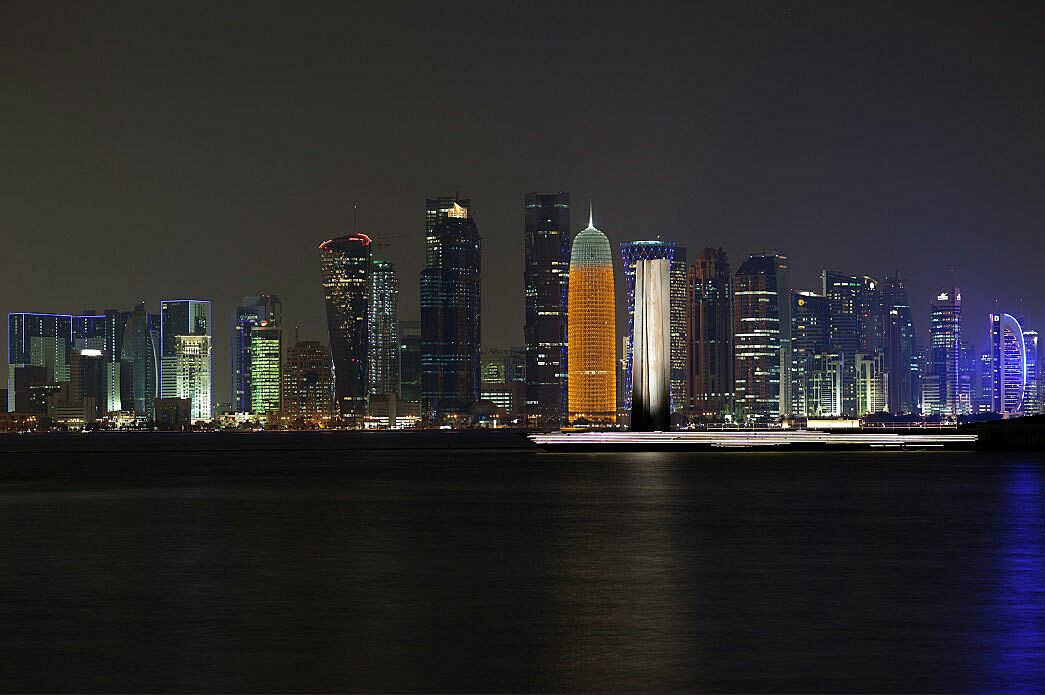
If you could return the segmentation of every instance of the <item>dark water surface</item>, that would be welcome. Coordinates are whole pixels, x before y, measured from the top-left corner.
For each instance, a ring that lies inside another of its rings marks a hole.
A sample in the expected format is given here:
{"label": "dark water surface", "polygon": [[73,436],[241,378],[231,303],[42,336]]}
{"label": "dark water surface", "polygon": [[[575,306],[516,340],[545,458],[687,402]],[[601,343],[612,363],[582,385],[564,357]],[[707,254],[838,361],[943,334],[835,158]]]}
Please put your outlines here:
{"label": "dark water surface", "polygon": [[516,435],[433,433],[359,435],[138,435],[0,440],[0,689],[7,691],[668,691],[969,691],[1042,692],[1045,687],[1045,455],[1015,453],[741,453],[549,454],[530,449]]}

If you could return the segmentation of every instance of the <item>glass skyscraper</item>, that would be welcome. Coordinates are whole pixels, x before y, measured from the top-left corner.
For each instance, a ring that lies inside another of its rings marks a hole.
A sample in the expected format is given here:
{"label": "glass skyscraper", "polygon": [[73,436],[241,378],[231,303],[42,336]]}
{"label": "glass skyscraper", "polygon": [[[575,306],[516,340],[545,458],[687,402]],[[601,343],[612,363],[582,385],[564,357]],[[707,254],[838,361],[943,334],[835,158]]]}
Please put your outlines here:
{"label": "glass skyscraper", "polygon": [[13,313],[9,315],[8,336],[8,397],[7,410],[14,412],[20,408],[25,409],[28,402],[28,389],[32,386],[47,383],[65,382],[70,380],[70,353],[73,344],[72,317],[67,315],[32,313]]}
{"label": "glass skyscraper", "polygon": [[[939,292],[930,303],[929,339],[926,372],[921,381],[922,413],[928,415],[956,416],[963,413],[961,381],[961,293],[957,287],[950,287]],[[971,412],[971,401],[968,408]]]}
{"label": "glass skyscraper", "polygon": [[1026,348],[1026,371],[1027,375],[1022,412],[1029,415],[1042,413],[1042,404],[1040,382],[1040,356],[1039,335],[1037,330],[1028,330],[1023,331]]}
{"label": "glass skyscraper", "polygon": [[467,413],[480,396],[480,356],[481,324],[480,320],[481,252],[478,228],[463,201],[454,202],[442,212],[442,199],[429,199],[426,204],[426,224],[431,220],[432,212],[436,211],[434,224],[428,228],[426,240],[426,265],[420,277],[422,352],[421,408],[423,421],[433,424],[441,423],[445,417]]}
{"label": "glass skyscraper", "polygon": [[[232,405],[234,410],[240,412],[268,412],[254,409],[255,396],[252,379],[255,371],[262,375],[266,370],[254,370],[251,363],[252,355],[252,340],[256,329],[265,328],[267,339],[271,341],[274,334],[278,336],[282,315],[281,302],[277,296],[269,294],[243,297],[233,316],[231,355],[232,385]],[[271,404],[272,384],[271,380],[263,387],[268,395],[262,397],[260,401]],[[278,374],[276,374],[276,392],[279,387]],[[266,350],[272,346],[266,346]]]}
{"label": "glass skyscraper", "polygon": [[990,313],[989,318],[989,336],[992,394],[992,411],[1005,415],[1014,415],[1020,412],[1023,402],[1027,379],[1026,345],[1022,328],[1015,317],[1006,313]]}
{"label": "glass skyscraper", "polygon": [[737,269],[734,285],[734,312],[736,404],[742,418],[762,421],[776,419],[791,412],[791,370],[792,366],[791,337],[791,296],[788,258],[781,255],[752,255]]}
{"label": "glass skyscraper", "polygon": [[369,390],[371,395],[400,394],[400,347],[398,327],[400,281],[393,262],[373,259],[371,271],[368,340],[368,372],[370,381]]}
{"label": "glass skyscraper", "polygon": [[343,418],[358,422],[365,416],[369,389],[368,364],[370,289],[370,278],[372,255],[371,239],[367,235],[357,233],[329,240],[320,245],[322,274],[328,330],[335,382],[335,411]]}
{"label": "glass skyscraper", "polygon": [[326,346],[314,341],[302,341],[297,343],[287,351],[285,368],[283,374],[283,402],[284,412],[291,425],[301,427],[325,427],[333,413],[333,386],[334,382],[329,350]]}
{"label": "glass skyscraper", "polygon": [[706,248],[688,267],[687,280],[686,336],[688,377],[686,391],[687,406],[703,416],[718,416],[731,408],[734,390],[733,355],[733,324],[732,309],[733,289],[732,274],[727,256],[723,249]]}
{"label": "glass skyscraper", "polygon": [[565,193],[547,194],[527,193],[524,202],[525,226],[524,236],[525,258],[524,276],[525,294],[526,392],[527,409],[533,424],[539,427],[554,427],[560,424],[567,402],[566,379],[568,366],[567,327],[567,308],[570,249],[569,195]]}
{"label": "glass skyscraper", "polygon": [[883,346],[886,362],[888,412],[896,414],[917,412],[919,386],[916,359],[916,337],[911,309],[905,287],[897,272],[893,277],[887,277],[881,284],[884,338]]}
{"label": "glass skyscraper", "polygon": [[154,403],[159,394],[159,347],[157,336],[150,328],[146,306],[144,302],[138,304],[126,323],[122,341],[120,361],[123,367],[122,382],[128,394],[122,408],[133,410],[150,418],[155,418]]}

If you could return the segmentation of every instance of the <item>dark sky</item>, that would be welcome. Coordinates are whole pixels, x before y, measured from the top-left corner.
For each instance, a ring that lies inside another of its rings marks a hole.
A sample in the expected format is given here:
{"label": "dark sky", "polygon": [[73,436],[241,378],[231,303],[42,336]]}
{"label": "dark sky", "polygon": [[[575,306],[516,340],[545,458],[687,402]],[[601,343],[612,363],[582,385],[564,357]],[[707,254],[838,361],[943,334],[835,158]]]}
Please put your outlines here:
{"label": "dark sky", "polygon": [[84,308],[129,308],[143,298],[154,312],[168,296],[213,299],[215,314],[215,398],[228,400],[229,318],[239,296],[269,291],[282,297],[287,325],[300,324],[302,339],[326,339],[316,245],[350,229],[357,201],[361,232],[397,237],[384,252],[402,270],[401,316],[418,317],[418,276],[423,260],[423,198],[458,190],[472,199],[483,240],[483,341],[488,347],[522,344],[522,197],[528,191],[571,193],[574,230],[584,226],[588,198],[611,242],[658,235],[691,248],[723,245],[735,266],[750,252],[771,247],[791,254],[796,286],[815,288],[822,267],[873,276],[898,269],[907,276],[922,342],[929,296],[954,271],[965,295],[966,337],[982,346],[986,313],[995,303],[1045,328],[1041,283],[1045,246],[1045,101],[1042,3],[722,3],[550,3],[206,4],[9,2],[0,6],[0,235],[0,311],[77,311]]}

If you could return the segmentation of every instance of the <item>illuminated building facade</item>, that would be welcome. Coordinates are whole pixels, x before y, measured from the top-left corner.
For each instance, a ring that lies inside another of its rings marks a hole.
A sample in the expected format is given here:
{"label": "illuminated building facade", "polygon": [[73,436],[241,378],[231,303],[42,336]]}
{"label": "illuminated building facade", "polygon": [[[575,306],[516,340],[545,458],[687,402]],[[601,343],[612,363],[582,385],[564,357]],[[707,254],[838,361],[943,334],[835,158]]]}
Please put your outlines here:
{"label": "illuminated building facade", "polygon": [[922,413],[928,415],[956,416],[962,414],[961,391],[961,293],[957,287],[950,287],[939,292],[930,303],[929,344],[927,348],[926,373],[922,379]]}
{"label": "illuminated building facade", "polygon": [[[191,417],[195,419],[211,417],[212,404],[211,385],[212,356],[211,351],[211,302],[204,300],[166,300],[161,302],[160,365],[161,398],[192,398]],[[182,338],[205,338],[206,340],[179,340]]]}
{"label": "illuminated building facade", "polygon": [[[838,354],[830,352],[830,300],[825,296],[811,292],[797,291],[791,295],[792,355],[792,413],[799,416],[822,416],[830,414],[841,415],[841,380],[835,390],[833,381],[836,365],[840,381],[843,362],[837,359]],[[827,377],[815,377],[826,383],[816,395],[811,392],[812,377],[817,370],[827,372]],[[825,358],[831,363],[825,367]],[[823,397],[820,393],[829,394]]]}
{"label": "illuminated building facade", "polygon": [[361,422],[366,413],[369,388],[368,365],[368,333],[370,298],[370,278],[372,255],[371,238],[364,234],[356,233],[329,240],[320,245],[321,267],[329,339],[334,374],[335,414],[350,421]]}
{"label": "illuminated building facade", "polygon": [[804,367],[799,376],[803,380],[801,405],[805,409],[800,414],[810,417],[840,417],[843,413],[843,376],[845,372],[845,356],[839,353],[825,352],[819,352],[809,355],[803,355]]}
{"label": "illuminated building facade", "polygon": [[574,237],[571,251],[568,293],[568,416],[571,423],[581,420],[594,423],[612,423],[616,421],[617,404],[616,361],[615,343],[616,339],[613,264],[609,241],[601,231],[595,228],[590,217],[588,226]]}
{"label": "illuminated building facade", "polygon": [[1023,334],[1026,348],[1026,369],[1027,377],[1022,409],[1023,413],[1030,415],[1042,413],[1042,397],[1040,385],[1040,358],[1039,333],[1034,330],[1025,330]]}
{"label": "illuminated building facade", "polygon": [[561,424],[567,401],[567,310],[570,246],[569,197],[567,193],[549,194],[527,193],[524,202],[525,226],[524,236],[525,256],[524,282],[525,292],[526,393],[527,409],[534,425],[540,427],[554,427]]}
{"label": "illuminated building facade", "polygon": [[854,365],[856,392],[856,415],[860,416],[887,411],[888,406],[887,394],[888,390],[887,373],[885,367],[885,358],[882,352],[856,353],[854,360]]}
{"label": "illuminated building facade", "polygon": [[127,321],[122,342],[120,363],[124,368],[122,377],[123,385],[128,394],[122,405],[124,409],[144,414],[151,419],[155,417],[154,402],[159,396],[159,350],[158,335],[151,330],[149,315],[146,310],[146,306],[143,301],[137,305]]}
{"label": "illuminated building facade", "polygon": [[[687,408],[690,402],[688,391],[689,367],[688,332],[688,270],[686,260],[686,249],[671,242],[656,240],[641,240],[621,243],[620,248],[624,267],[629,335],[634,335],[635,280],[636,262],[642,260],[667,259],[670,265],[671,379],[671,410]],[[625,356],[628,362],[625,387],[626,407],[630,407],[630,395],[632,391],[632,351]]]}
{"label": "illuminated building facade", "polygon": [[734,283],[734,331],[735,403],[743,419],[762,421],[776,419],[789,413],[792,407],[791,386],[792,355],[791,348],[791,298],[788,257],[780,255],[752,255],[737,270]]}
{"label": "illuminated building facade", "polygon": [[[243,297],[233,316],[233,323],[231,353],[232,377],[232,406],[236,412],[268,412],[253,410],[254,396],[252,378],[254,371],[251,364],[252,340],[255,328],[264,327],[281,326],[282,311],[281,302],[275,295],[265,294],[264,295]],[[260,400],[270,401],[268,395]]]}
{"label": "illuminated building facade", "polygon": [[[421,340],[422,354],[421,394],[422,418],[428,424],[438,424],[448,417],[467,413],[480,396],[480,356],[481,324],[480,319],[481,253],[479,232],[469,210],[460,201],[452,204],[445,212],[439,212],[427,238],[426,254],[428,263],[421,273]],[[431,211],[433,201],[429,199],[426,211]]]}
{"label": "illuminated building facade", "polygon": [[487,349],[482,351],[481,385],[481,398],[491,402],[511,416],[525,416],[527,412],[527,365],[528,354],[526,348],[516,348],[504,349]]}
{"label": "illuminated building facade", "polygon": [[992,411],[1005,415],[1013,415],[1019,413],[1022,407],[1027,379],[1026,345],[1022,329],[1016,318],[1009,314],[990,313],[989,318],[989,335],[992,394]]}
{"label": "illuminated building facade", "polygon": [[919,391],[916,338],[911,309],[905,287],[897,272],[893,277],[886,278],[881,284],[883,319],[883,349],[888,382],[888,412],[893,413],[914,413],[918,411]]}
{"label": "illuminated building facade", "polygon": [[368,337],[369,345],[368,354],[369,364],[370,395],[400,394],[400,372],[399,307],[400,280],[393,263],[374,258],[371,270]]}
{"label": "illuminated building facade", "polygon": [[733,323],[732,310],[733,288],[731,268],[724,249],[705,248],[702,253],[687,266],[686,317],[687,380],[685,397],[691,410],[698,414],[707,416],[720,415],[731,408],[735,385],[733,370]]}
{"label": "illuminated building facade", "polygon": [[333,384],[334,380],[329,349],[317,341],[300,341],[288,349],[283,372],[283,412],[292,427],[321,427],[327,424],[334,412]]}
{"label": "illuminated building facade", "polygon": [[254,326],[251,330],[252,334],[249,351],[250,366],[249,371],[251,398],[249,412],[263,414],[282,410],[282,328],[278,325],[269,324]]}
{"label": "illuminated building facade", "polygon": [[30,389],[47,383],[67,382],[70,377],[69,363],[72,346],[72,316],[66,315],[31,313],[13,313],[9,315],[8,334],[8,395],[7,410],[11,412],[26,412],[30,402]]}
{"label": "illuminated building facade", "polygon": [[667,258],[637,259],[634,265],[635,280],[632,349],[632,397],[631,430],[638,432],[666,431],[670,429],[672,370],[670,271],[671,261]]}

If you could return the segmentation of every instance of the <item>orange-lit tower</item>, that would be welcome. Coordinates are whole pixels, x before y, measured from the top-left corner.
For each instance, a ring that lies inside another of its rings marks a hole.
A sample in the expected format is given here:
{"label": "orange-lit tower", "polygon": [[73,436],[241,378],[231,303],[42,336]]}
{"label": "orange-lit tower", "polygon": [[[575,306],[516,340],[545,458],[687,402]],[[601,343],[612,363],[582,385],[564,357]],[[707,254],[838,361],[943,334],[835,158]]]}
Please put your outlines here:
{"label": "orange-lit tower", "polygon": [[590,214],[588,227],[577,234],[572,245],[569,275],[568,299],[568,415],[571,423],[582,419],[594,423],[613,423],[616,418],[616,344],[614,287],[612,255],[607,237],[593,226]]}

